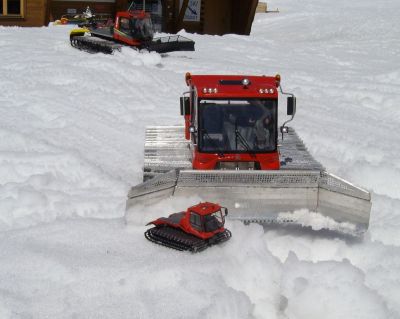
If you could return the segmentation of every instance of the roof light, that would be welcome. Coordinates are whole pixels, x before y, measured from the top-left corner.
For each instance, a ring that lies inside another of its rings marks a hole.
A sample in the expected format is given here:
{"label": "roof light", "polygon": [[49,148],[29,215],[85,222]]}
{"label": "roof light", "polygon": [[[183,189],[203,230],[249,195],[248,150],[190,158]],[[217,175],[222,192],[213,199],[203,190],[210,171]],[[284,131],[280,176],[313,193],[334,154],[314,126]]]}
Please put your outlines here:
{"label": "roof light", "polygon": [[271,88],[269,91],[269,93],[272,93],[270,94],[274,93],[274,89]]}
{"label": "roof light", "polygon": [[191,75],[188,71],[185,75],[185,81],[188,87],[190,85]]}
{"label": "roof light", "polygon": [[275,77],[276,87],[279,87],[280,86],[281,76],[278,74],[277,73]]}
{"label": "roof light", "polygon": [[203,88],[202,92],[206,94],[208,93],[210,94],[214,93],[214,94],[218,93],[218,92],[217,88],[205,88],[207,87]]}
{"label": "roof light", "polygon": [[261,87],[259,90],[260,95],[261,94],[265,93],[264,92],[264,91]]}
{"label": "roof light", "polygon": [[250,84],[250,80],[246,78],[242,80],[243,87],[244,86],[248,86]]}

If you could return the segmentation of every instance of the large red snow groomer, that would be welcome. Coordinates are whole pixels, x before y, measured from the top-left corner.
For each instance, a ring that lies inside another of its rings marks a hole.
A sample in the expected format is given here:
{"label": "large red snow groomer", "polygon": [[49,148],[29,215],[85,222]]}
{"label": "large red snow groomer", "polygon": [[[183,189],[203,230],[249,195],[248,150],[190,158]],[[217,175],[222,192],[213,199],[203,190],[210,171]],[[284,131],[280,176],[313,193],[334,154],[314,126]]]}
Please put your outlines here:
{"label": "large red snow groomer", "polygon": [[[184,117],[185,126],[156,126],[147,128],[146,133],[144,167],[144,183],[132,187],[127,199],[127,220],[131,218],[129,208],[138,204],[148,203],[171,196],[187,197],[191,195],[196,195],[207,201],[216,201],[224,204],[230,211],[229,218],[250,222],[273,223],[303,223],[304,211],[311,216],[326,216],[327,225],[334,226],[335,230],[359,234],[368,228],[371,205],[370,193],[328,172],[315,160],[293,128],[286,126],[294,117],[296,110],[296,99],[294,95],[282,92],[280,76],[202,75],[186,74],[186,83],[189,89],[181,98],[181,113]],[[291,117],[278,127],[278,94],[287,95],[287,114]]]}

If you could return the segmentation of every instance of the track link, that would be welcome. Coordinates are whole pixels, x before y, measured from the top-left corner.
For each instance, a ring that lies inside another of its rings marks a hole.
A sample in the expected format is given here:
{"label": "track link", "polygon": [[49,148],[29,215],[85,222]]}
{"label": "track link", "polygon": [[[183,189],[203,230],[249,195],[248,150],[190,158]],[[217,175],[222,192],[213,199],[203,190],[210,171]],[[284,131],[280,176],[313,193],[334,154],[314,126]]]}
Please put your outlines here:
{"label": "track link", "polygon": [[73,36],[70,40],[72,46],[78,49],[83,50],[90,53],[96,53],[101,52],[105,54],[113,54],[114,50],[121,51],[122,45],[116,44],[115,42],[95,37],[87,36]]}
{"label": "track link", "polygon": [[231,236],[231,232],[227,229],[223,232],[222,232],[207,240],[204,240],[192,235],[188,234],[177,228],[166,226],[160,227],[154,227],[147,230],[144,234],[147,239],[157,244],[174,249],[181,251],[190,251],[194,253],[204,251],[207,247],[227,241]]}

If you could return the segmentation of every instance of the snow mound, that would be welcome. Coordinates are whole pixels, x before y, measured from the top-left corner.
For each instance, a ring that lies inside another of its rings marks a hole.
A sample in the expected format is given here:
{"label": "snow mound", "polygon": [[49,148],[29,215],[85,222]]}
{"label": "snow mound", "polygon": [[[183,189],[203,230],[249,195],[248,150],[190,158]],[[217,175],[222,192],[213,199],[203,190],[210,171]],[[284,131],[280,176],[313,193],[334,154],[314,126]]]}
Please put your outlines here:
{"label": "snow mound", "polygon": [[325,229],[347,234],[352,234],[356,235],[356,225],[346,222],[341,223],[337,222],[331,218],[322,215],[318,213],[312,212],[306,209],[302,209],[293,212],[279,213],[277,220],[279,222],[284,222],[288,220],[292,221],[293,223],[298,224],[304,227],[310,227],[314,230],[318,230]]}
{"label": "snow mound", "polygon": [[104,171],[88,163],[75,152],[65,151],[52,147],[29,136],[5,130],[0,130],[0,136],[7,141],[14,141],[8,147],[3,144],[3,148],[7,147],[9,150],[0,150],[0,178],[2,182],[0,186],[0,231],[32,226],[45,222],[51,222],[58,218],[79,217],[112,218],[124,215],[125,197],[120,196],[126,186],[122,183],[109,178]]}

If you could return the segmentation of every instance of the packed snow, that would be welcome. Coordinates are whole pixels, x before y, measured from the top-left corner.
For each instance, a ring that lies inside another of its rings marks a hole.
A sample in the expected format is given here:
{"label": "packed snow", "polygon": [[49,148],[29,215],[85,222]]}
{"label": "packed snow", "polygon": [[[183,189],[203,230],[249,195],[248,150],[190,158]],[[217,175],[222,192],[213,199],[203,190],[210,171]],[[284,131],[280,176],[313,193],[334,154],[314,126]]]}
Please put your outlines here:
{"label": "packed snow", "polygon": [[[156,53],[143,53],[127,48],[113,55],[90,54],[71,48],[68,39],[70,26],[54,26],[39,28],[0,27],[0,318],[307,318],[400,318],[400,136],[397,131],[400,121],[400,37],[399,2],[395,0],[316,1],[311,0],[268,2],[270,8],[279,7],[279,13],[257,14],[250,36],[229,35],[215,36],[180,33],[196,41],[196,52],[173,52],[163,57]],[[184,74],[188,71],[197,74],[281,74],[283,89],[297,94],[298,110],[293,125],[312,153],[329,171],[369,190],[373,201],[369,231],[361,239],[322,230],[324,220],[308,227],[263,227],[257,224],[246,226],[235,220],[226,222],[233,235],[230,241],[197,254],[183,253],[152,244],[142,236],[148,221],[184,208],[201,200],[195,196],[179,202],[168,200],[138,212],[137,217],[127,225],[124,220],[126,195],[131,186],[141,181],[145,125],[181,124],[178,99],[185,89]]]}

